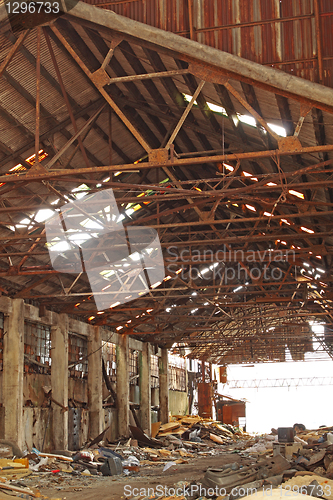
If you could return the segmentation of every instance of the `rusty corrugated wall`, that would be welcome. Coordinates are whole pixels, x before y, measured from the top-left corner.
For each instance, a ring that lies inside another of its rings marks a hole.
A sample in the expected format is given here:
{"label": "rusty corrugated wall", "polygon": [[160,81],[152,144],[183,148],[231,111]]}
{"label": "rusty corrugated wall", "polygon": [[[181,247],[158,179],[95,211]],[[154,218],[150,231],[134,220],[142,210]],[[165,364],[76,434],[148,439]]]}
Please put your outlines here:
{"label": "rusty corrugated wall", "polygon": [[84,0],[88,3],[110,9],[119,14],[141,22],[191,38],[197,41],[259,63],[271,66],[315,82],[321,82],[328,86],[333,86],[333,0],[130,0],[126,1],[118,0]]}

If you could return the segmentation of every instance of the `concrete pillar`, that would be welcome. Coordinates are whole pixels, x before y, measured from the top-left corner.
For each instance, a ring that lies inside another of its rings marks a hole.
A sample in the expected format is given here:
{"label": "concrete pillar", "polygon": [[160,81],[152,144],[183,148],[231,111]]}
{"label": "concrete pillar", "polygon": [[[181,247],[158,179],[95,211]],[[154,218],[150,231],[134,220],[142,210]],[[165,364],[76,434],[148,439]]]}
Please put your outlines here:
{"label": "concrete pillar", "polygon": [[90,333],[88,341],[88,394],[89,416],[89,436],[93,439],[101,433],[103,429],[104,413],[102,405],[103,398],[102,393],[102,349],[101,332],[99,326],[95,326],[90,328]]}
{"label": "concrete pillar", "polygon": [[20,448],[24,448],[23,411],[23,379],[24,357],[24,303],[23,299],[12,299],[12,311],[5,320],[4,331],[3,382],[4,421],[4,438],[16,442]]}
{"label": "concrete pillar", "polygon": [[[68,318],[67,314],[59,314],[58,324],[51,327],[51,377],[52,397],[59,403],[68,408],[68,322]],[[53,402],[52,404],[53,426],[53,444],[56,449],[68,449],[68,411],[65,411],[59,406]]]}
{"label": "concrete pillar", "polygon": [[142,348],[139,357],[139,368],[140,402],[141,424],[142,429],[147,430],[149,437],[151,434],[151,382],[150,349],[150,343],[143,343]]}
{"label": "concrete pillar", "polygon": [[119,436],[129,436],[129,339],[128,335],[119,335],[119,342],[116,351],[116,386],[117,398],[118,420],[118,430]]}
{"label": "concrete pillar", "polygon": [[168,352],[167,348],[161,348],[161,356],[159,359],[159,399],[160,417],[161,424],[168,423],[169,419],[169,387],[168,364]]}

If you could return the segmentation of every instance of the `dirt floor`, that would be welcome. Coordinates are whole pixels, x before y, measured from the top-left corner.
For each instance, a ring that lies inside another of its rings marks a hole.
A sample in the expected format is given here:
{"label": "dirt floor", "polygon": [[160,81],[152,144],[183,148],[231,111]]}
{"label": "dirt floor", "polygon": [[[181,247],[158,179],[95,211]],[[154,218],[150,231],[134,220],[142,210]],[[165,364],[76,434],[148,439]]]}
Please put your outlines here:
{"label": "dirt floor", "polygon": [[[127,476],[106,477],[96,476],[75,478],[74,485],[71,480],[60,481],[55,487],[45,487],[39,486],[40,492],[50,498],[57,498],[65,500],[95,500],[104,498],[108,500],[116,500],[132,498],[133,494],[126,494],[126,492],[133,492],[134,488],[142,489],[155,488],[159,485],[170,487],[181,481],[194,481],[199,482],[208,467],[218,468],[225,464],[233,462],[240,462],[245,463],[245,460],[240,458],[237,454],[224,453],[218,455],[191,459],[189,464],[182,464],[174,465],[166,471],[162,472],[164,466],[160,465],[151,467],[142,467],[140,472],[135,476]],[[55,477],[55,482],[59,479]]]}

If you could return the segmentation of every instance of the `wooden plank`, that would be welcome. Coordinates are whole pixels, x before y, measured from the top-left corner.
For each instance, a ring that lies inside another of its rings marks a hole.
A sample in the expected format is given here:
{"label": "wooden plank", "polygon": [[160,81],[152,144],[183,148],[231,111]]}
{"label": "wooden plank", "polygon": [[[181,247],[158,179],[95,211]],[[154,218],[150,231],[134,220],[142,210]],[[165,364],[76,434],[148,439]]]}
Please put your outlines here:
{"label": "wooden plank", "polygon": [[151,423],[151,437],[154,438],[155,438],[159,431],[161,426],[161,422]]}
{"label": "wooden plank", "polygon": [[158,433],[162,433],[177,429],[180,427],[180,422],[169,422],[160,426],[160,432]]}
{"label": "wooden plank", "polygon": [[221,437],[210,433],[209,436],[209,438],[213,441],[218,444],[224,444],[224,442],[222,438]]}

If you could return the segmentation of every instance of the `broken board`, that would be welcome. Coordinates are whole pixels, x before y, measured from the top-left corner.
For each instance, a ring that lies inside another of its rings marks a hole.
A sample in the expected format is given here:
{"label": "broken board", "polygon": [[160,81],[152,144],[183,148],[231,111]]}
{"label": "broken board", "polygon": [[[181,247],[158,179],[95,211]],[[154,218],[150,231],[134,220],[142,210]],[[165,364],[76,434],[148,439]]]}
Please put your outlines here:
{"label": "broken board", "polygon": [[151,437],[154,438],[155,438],[159,431],[161,426],[161,422],[151,423]]}

